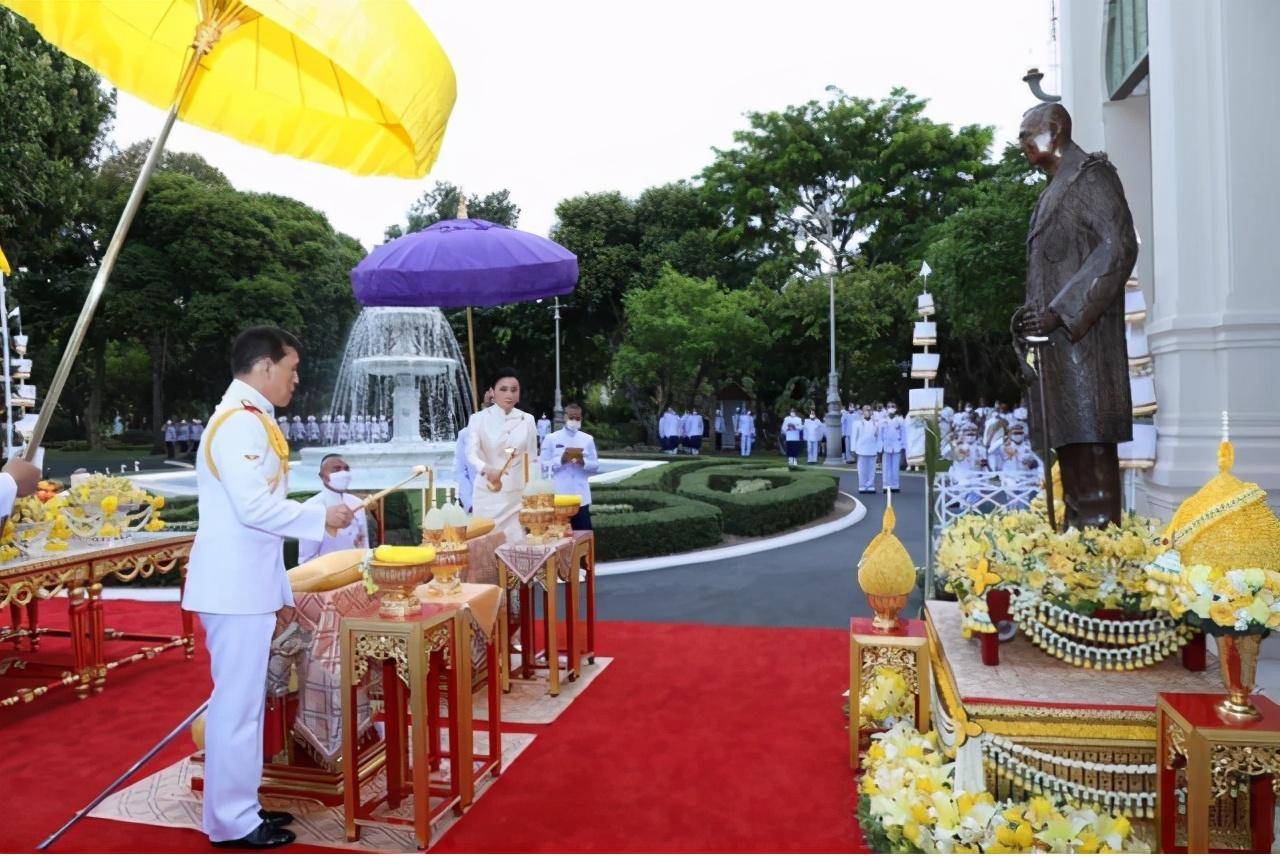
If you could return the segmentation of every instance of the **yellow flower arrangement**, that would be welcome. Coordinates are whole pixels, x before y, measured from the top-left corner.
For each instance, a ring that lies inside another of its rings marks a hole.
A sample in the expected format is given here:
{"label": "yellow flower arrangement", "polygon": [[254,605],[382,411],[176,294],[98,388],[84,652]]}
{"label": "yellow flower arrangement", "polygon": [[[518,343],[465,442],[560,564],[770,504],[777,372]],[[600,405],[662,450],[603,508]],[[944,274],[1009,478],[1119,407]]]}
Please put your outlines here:
{"label": "yellow flower arrangement", "polygon": [[1213,568],[1205,564],[1182,565],[1176,552],[1170,551],[1160,556],[1148,569],[1147,586],[1154,606],[1207,633],[1218,635],[1228,633],[1267,633],[1280,627],[1280,572],[1259,568]]}
{"label": "yellow flower arrangement", "polygon": [[1145,568],[1159,554],[1161,539],[1158,521],[1128,514],[1119,528],[1054,531],[1048,526],[1046,517],[1034,510],[961,516],[944,530],[934,558],[945,588],[959,598],[966,632],[995,632],[985,607],[985,593],[991,589],[1008,588],[1032,589],[1062,608],[1088,614],[1100,609],[1134,612],[1152,609],[1152,592],[1148,589]]}
{"label": "yellow flower arrangement", "polygon": [[875,852],[978,853],[1151,852],[1147,843],[1135,837],[1128,817],[1097,812],[1090,808],[1039,796],[1021,802],[996,799],[989,791],[973,794],[954,788],[953,764],[946,763],[933,732],[922,734],[905,720],[875,737],[866,755],[861,783],[858,814],[865,840]]}
{"label": "yellow flower arrangement", "polygon": [[859,730],[879,728],[893,724],[898,720],[914,716],[915,701],[902,674],[894,668],[886,666],[876,666],[872,680],[865,687],[859,701]]}

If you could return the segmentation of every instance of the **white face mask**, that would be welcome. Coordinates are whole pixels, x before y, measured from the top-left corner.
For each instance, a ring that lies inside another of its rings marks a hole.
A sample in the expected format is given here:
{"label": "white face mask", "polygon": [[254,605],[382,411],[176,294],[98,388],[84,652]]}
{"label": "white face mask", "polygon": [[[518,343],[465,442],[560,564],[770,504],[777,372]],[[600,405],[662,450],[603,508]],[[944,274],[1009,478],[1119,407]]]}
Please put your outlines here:
{"label": "white face mask", "polygon": [[328,481],[329,487],[333,490],[341,492],[345,492],[350,487],[352,474],[350,470],[343,470],[330,473]]}
{"label": "white face mask", "polygon": [[581,420],[566,420],[565,424],[565,428],[572,433],[578,431],[581,427]]}

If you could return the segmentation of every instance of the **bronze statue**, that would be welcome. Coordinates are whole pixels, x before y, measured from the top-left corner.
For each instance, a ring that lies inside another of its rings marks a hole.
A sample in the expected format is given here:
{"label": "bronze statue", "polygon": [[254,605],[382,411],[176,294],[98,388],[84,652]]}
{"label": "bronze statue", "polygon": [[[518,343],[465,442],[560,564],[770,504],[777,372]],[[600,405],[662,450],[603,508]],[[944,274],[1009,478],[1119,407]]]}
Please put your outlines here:
{"label": "bronze statue", "polygon": [[1024,114],[1018,140],[1029,162],[1050,177],[1032,215],[1027,240],[1026,300],[1013,324],[1021,337],[1048,337],[1040,347],[1038,364],[1047,394],[1041,407],[1039,388],[1031,387],[1033,414],[1046,414],[1040,430],[1047,432],[1060,466],[1068,526],[1101,528],[1121,521],[1122,493],[1117,444],[1131,438],[1132,417],[1124,321],[1124,287],[1137,259],[1137,239],[1118,173],[1103,153],[1088,154],[1071,140],[1071,117],[1059,103],[1037,105]]}

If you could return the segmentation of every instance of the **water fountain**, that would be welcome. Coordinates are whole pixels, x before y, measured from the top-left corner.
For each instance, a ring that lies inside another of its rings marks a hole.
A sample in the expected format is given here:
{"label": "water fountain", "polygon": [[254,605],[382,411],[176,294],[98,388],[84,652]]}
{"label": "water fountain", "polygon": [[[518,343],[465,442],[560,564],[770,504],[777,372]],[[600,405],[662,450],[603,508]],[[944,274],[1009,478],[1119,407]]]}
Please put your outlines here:
{"label": "water fountain", "polygon": [[358,317],[347,340],[329,418],[391,415],[393,432],[390,442],[359,442],[323,447],[308,447],[301,449],[301,465],[296,469],[295,489],[306,489],[325,454],[340,453],[352,467],[354,489],[377,488],[401,478],[415,465],[426,464],[436,470],[438,484],[449,479],[456,436],[471,412],[469,382],[458,343],[442,311],[433,307],[366,307]]}

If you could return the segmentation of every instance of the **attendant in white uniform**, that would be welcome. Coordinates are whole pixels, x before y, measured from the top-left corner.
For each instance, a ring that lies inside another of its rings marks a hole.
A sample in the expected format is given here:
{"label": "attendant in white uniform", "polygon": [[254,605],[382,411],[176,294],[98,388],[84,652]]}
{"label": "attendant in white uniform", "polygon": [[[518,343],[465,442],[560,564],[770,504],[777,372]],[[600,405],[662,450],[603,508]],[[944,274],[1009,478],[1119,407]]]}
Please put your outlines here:
{"label": "attendant in white uniform", "polygon": [[658,432],[662,449],[666,454],[675,454],[680,436],[680,418],[672,407],[668,407],[659,420]]}
{"label": "attendant in white uniform", "polygon": [[819,447],[824,431],[824,423],[816,417],[816,411],[811,410],[809,417],[804,422],[803,430],[807,451],[807,463],[812,464],[817,463],[819,454]]}
{"label": "attendant in white uniform", "polygon": [[882,487],[896,492],[900,491],[899,475],[902,455],[906,447],[907,440],[905,422],[897,412],[896,404],[888,403],[885,418],[879,429],[879,438],[882,455]]}
{"label": "attendant in white uniform", "polygon": [[163,433],[169,459],[175,459],[177,452],[177,431],[176,426],[172,420],[167,420],[164,426]]}
{"label": "attendant in white uniform", "polygon": [[718,407],[715,414],[713,423],[715,450],[720,451],[723,447],[723,437],[726,425],[723,409]]}
{"label": "attendant in white uniform", "polygon": [[292,831],[280,828],[293,820],[286,812],[263,812],[257,796],[262,774],[266,675],[278,610],[294,603],[281,552],[284,538],[322,540],[326,527],[341,531],[354,517],[346,505],[308,507],[288,499],[288,446],[274,420],[276,407],[288,406],[298,381],[299,345],[294,336],[275,328],[253,328],[239,335],[232,349],[233,379],[211,420],[196,467],[200,522],[190,556],[182,607],[198,613],[204,626],[213,684],[205,728],[203,828],[213,844],[248,849],[284,846],[295,840]]}
{"label": "attendant in white uniform", "polygon": [[17,498],[28,496],[35,492],[42,477],[40,468],[20,457],[15,456],[9,459],[0,473],[0,519],[12,516],[13,507]]}
{"label": "attendant in white uniform", "polygon": [[850,403],[845,411],[841,412],[842,461],[847,464],[853,462],[853,439],[854,429],[859,417],[854,404]]}
{"label": "attendant in white uniform", "polygon": [[[550,473],[557,494],[573,494],[581,497],[580,510],[571,521],[571,529],[581,531],[592,531],[590,511],[591,498],[589,482],[590,475],[599,471],[598,456],[593,436],[581,430],[583,413],[579,404],[569,404],[564,409],[565,427],[550,434],[544,443],[541,457],[544,469]],[[578,454],[568,450],[582,450]]]}
{"label": "attendant in white uniform", "polygon": [[749,407],[740,414],[738,422],[738,429],[740,444],[741,456],[746,457],[750,456],[755,437],[755,419]]}
{"label": "attendant in white uniform", "polygon": [[859,478],[859,494],[875,493],[875,478],[876,458],[880,450],[879,433],[873,417],[871,405],[863,405],[860,417],[853,425],[852,448],[857,460],[857,467]]}
{"label": "attendant in white uniform", "polygon": [[705,426],[704,418],[700,412],[695,409],[688,413],[686,427],[686,447],[692,455],[699,456],[701,448]]}
{"label": "attendant in white uniform", "polygon": [[332,445],[334,437],[334,424],[327,413],[320,417],[320,437],[322,445]]}
{"label": "attendant in white uniform", "polygon": [[793,407],[782,422],[781,429],[783,436],[788,464],[792,466],[798,465],[798,457],[801,447],[803,436],[803,422]]}
{"label": "attendant in white uniform", "polygon": [[525,479],[525,457],[531,467],[536,465],[538,455],[536,426],[533,416],[516,408],[520,398],[520,381],[514,369],[500,369],[491,388],[494,394],[494,405],[472,415],[469,422],[467,457],[477,476],[473,499],[474,514],[494,520],[496,530],[504,532],[509,543],[523,541],[524,535],[518,519]]}
{"label": "attendant in white uniform", "polygon": [[298,561],[299,565],[317,557],[339,550],[363,548],[368,544],[367,520],[361,499],[348,492],[352,475],[349,464],[339,454],[328,454],[321,460],[319,475],[322,482],[322,490],[305,502],[303,506],[319,506],[325,508],[344,504],[353,511],[353,520],[348,526],[334,532],[325,532],[322,540],[299,539]]}
{"label": "attendant in white uniform", "polygon": [[299,446],[305,443],[306,437],[305,426],[301,415],[294,415],[291,420],[289,439],[291,443]]}
{"label": "attendant in white uniform", "polygon": [[308,415],[306,425],[306,438],[309,445],[317,445],[320,441],[320,427],[315,415]]}
{"label": "attendant in white uniform", "polygon": [[181,457],[187,457],[191,450],[190,445],[190,425],[186,419],[182,419],[178,424],[176,430],[176,436],[178,455]]}
{"label": "attendant in white uniform", "polygon": [[204,426],[199,418],[194,418],[189,428],[193,454],[199,449],[204,430]]}
{"label": "attendant in white uniform", "polygon": [[350,440],[350,427],[347,422],[344,414],[337,416],[337,423],[335,427],[335,441],[337,445],[347,444]]}
{"label": "attendant in white uniform", "polygon": [[536,423],[539,446],[541,448],[552,429],[552,424],[544,411]]}

